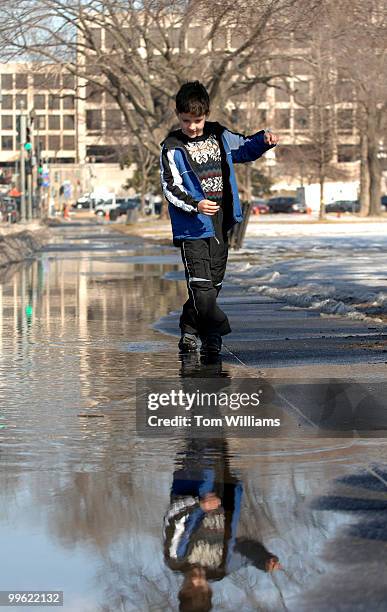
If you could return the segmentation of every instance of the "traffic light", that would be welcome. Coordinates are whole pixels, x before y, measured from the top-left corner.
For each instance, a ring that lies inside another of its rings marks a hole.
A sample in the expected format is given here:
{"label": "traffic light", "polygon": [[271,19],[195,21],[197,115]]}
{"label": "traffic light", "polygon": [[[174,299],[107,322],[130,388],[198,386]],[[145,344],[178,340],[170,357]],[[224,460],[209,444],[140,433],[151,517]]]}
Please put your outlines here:
{"label": "traffic light", "polygon": [[43,167],[41,161],[39,160],[37,171],[37,186],[40,187],[42,186],[43,182]]}
{"label": "traffic light", "polygon": [[29,126],[27,126],[26,131],[26,140],[24,144],[24,148],[29,154],[32,150],[31,133],[31,127]]}
{"label": "traffic light", "polygon": [[26,127],[25,143],[24,141],[23,147],[26,153],[27,157],[25,163],[26,174],[29,175],[33,174],[32,173],[32,152],[33,154],[32,147],[31,136],[32,136],[31,132],[31,128],[28,124]]}

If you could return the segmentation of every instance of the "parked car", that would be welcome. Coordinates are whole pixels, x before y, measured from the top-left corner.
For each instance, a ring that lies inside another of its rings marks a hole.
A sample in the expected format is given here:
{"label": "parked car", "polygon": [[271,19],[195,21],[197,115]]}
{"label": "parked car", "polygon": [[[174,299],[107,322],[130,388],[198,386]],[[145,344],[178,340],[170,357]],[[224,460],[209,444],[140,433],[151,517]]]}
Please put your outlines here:
{"label": "parked car", "polygon": [[135,197],[127,198],[119,197],[117,198],[116,199],[116,203],[118,207],[118,215],[120,215],[127,214],[128,210],[132,210],[139,209],[140,207],[141,201],[139,197]]}
{"label": "parked car", "polygon": [[85,194],[85,195],[81,197],[73,204],[72,208],[75,209],[86,209],[90,210],[91,204],[90,194]]}
{"label": "parked car", "polygon": [[360,202],[357,200],[339,200],[332,203],[327,204],[325,207],[325,211],[328,213],[332,212],[335,213],[347,213],[345,212],[354,213],[360,211]]}
{"label": "parked car", "polygon": [[146,215],[157,215],[161,214],[162,206],[162,199],[160,195],[150,194],[146,194],[145,199],[145,206],[144,211]]}
{"label": "parked car", "polygon": [[381,195],[381,205],[385,210],[386,212],[387,210],[387,195],[383,195],[382,197]]}
{"label": "parked car", "polygon": [[306,205],[300,202],[297,198],[293,197],[287,197],[274,197],[270,198],[267,202],[271,213],[307,213]]}
{"label": "parked car", "polygon": [[104,216],[108,212],[112,210],[118,209],[118,206],[116,202],[116,197],[114,193],[109,194],[105,193],[107,194],[92,197],[92,205],[94,209],[95,214],[99,216]]}
{"label": "parked car", "polygon": [[260,198],[253,198],[252,201],[252,206],[251,213],[254,214],[266,214],[270,213],[270,208],[264,199]]}

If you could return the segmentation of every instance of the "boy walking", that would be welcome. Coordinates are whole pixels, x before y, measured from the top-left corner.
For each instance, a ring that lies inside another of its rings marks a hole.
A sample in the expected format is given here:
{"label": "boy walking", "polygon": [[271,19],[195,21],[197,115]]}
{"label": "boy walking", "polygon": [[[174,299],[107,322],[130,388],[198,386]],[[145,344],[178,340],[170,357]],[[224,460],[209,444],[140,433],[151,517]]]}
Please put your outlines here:
{"label": "boy walking", "polygon": [[197,338],[201,338],[201,352],[206,353],[220,353],[223,337],[231,331],[227,316],[219,307],[216,300],[222,285],[228,254],[228,242],[227,233],[234,224],[243,221],[233,164],[253,161],[278,143],[278,137],[263,130],[249,137],[232,132],[217,122],[207,121],[210,110],[210,100],[205,87],[198,81],[183,84],[176,96],[176,113],[179,121],[180,129],[171,132],[163,142],[160,159],[161,181],[164,195],[168,202],[175,246],[180,247],[188,289],[188,299],[184,305],[180,320],[181,337],[178,345],[181,352],[197,351],[198,345]]}

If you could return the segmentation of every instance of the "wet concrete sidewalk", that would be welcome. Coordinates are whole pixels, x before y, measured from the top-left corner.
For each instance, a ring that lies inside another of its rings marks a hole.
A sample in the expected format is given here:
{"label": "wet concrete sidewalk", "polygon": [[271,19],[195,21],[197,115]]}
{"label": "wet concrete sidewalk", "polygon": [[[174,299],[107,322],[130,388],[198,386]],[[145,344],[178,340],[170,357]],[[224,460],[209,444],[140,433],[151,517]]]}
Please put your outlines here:
{"label": "wet concrete sidewalk", "polygon": [[[224,346],[226,353],[234,356],[241,364],[262,369],[274,369],[313,365],[322,366],[345,366],[357,364],[366,365],[376,364],[387,366],[387,325],[361,321],[356,321],[340,316],[325,317],[316,312],[305,309],[288,306],[285,301],[277,301],[264,296],[249,295],[246,289],[226,283],[218,302],[229,318],[232,326],[232,333],[224,338]],[[165,317],[157,324],[157,328],[170,333],[178,333],[178,313],[173,316]],[[379,370],[387,375],[387,367]]]}
{"label": "wet concrete sidewalk", "polygon": [[[182,573],[167,566],[164,557],[163,518],[170,505],[171,486],[183,465],[189,465],[192,439],[183,428],[174,428],[166,438],[142,437],[136,430],[136,379],[169,379],[212,378],[229,381],[241,378],[276,385],[281,378],[282,410],[301,434],[246,438],[225,436],[220,451],[212,439],[201,449],[203,457],[214,457],[217,469],[239,483],[243,492],[236,538],[261,544],[279,557],[284,569],[272,575],[261,570],[253,559],[212,583],[214,612],[302,610],[385,610],[387,601],[386,572],[387,445],[383,436],[341,435],[333,421],[330,434],[319,431],[312,408],[319,393],[308,397],[302,392],[290,406],[297,383],[314,378],[364,383],[358,403],[375,395],[385,380],[385,360],[379,344],[385,331],[367,324],[319,317],[317,313],[286,307],[285,303],[250,295],[247,289],[227,283],[221,300],[232,321],[233,333],[227,340],[222,363],[204,364],[198,358],[186,363],[177,356],[177,318],[186,293],[178,251],[172,248],[112,232],[106,225],[69,223],[55,230],[53,238],[35,259],[20,266],[1,286],[0,435],[0,527],[2,572],[0,589],[63,589],[66,612],[177,612]],[[374,415],[379,418],[386,397],[379,394]],[[311,359],[313,347],[321,347],[321,362]],[[349,406],[353,406],[352,386],[345,390]],[[351,349],[359,341],[364,350]]]}

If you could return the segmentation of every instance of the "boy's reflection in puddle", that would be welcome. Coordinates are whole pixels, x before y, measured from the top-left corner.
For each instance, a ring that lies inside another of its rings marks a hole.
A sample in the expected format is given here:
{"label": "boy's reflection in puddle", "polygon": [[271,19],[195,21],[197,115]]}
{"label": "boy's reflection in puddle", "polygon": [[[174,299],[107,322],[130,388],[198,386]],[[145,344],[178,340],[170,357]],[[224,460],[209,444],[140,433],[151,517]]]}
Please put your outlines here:
{"label": "boy's reflection in puddle", "polygon": [[[176,458],[177,468],[174,473],[169,507],[164,518],[164,554],[167,565],[173,570],[184,573],[184,580],[179,593],[180,610],[186,612],[205,612],[211,610],[212,593],[209,580],[220,580],[229,573],[245,565],[250,564],[263,571],[270,572],[280,568],[279,560],[258,541],[236,537],[240,513],[243,490],[242,484],[230,470],[227,440],[223,437],[217,438],[200,437],[194,438],[187,436],[183,449]],[[189,362],[185,361],[181,371],[182,376],[198,377],[219,376],[224,377],[224,386],[228,386],[230,381],[219,359],[208,368],[208,362],[199,367],[191,355]]]}

